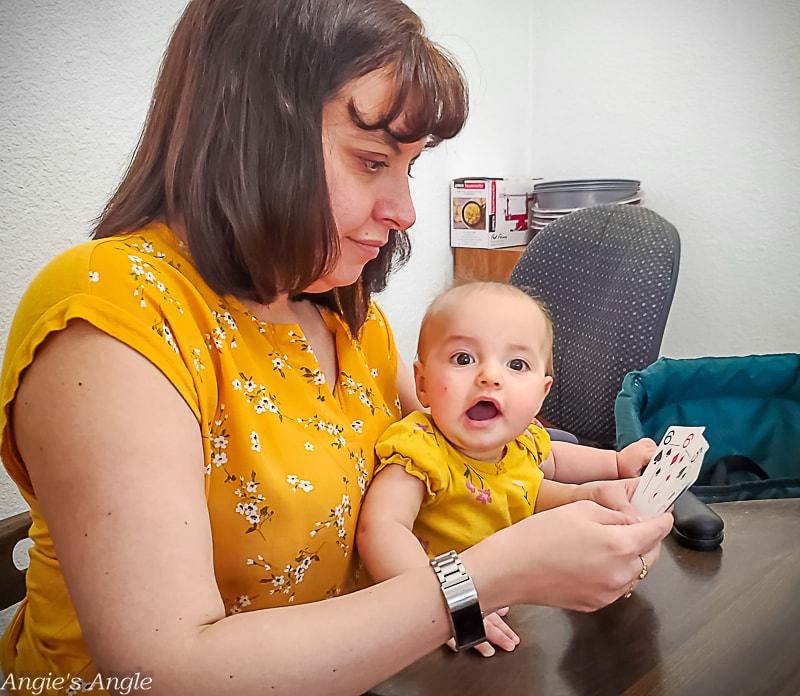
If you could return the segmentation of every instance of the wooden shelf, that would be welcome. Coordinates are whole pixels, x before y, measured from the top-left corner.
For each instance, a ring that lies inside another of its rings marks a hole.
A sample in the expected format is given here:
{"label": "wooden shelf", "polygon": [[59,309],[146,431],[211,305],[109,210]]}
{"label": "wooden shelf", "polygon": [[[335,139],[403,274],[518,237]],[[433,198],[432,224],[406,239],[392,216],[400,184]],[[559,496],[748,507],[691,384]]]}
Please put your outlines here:
{"label": "wooden shelf", "polygon": [[454,248],[454,283],[478,280],[490,280],[503,282],[507,281],[512,270],[526,246],[513,247],[494,249]]}

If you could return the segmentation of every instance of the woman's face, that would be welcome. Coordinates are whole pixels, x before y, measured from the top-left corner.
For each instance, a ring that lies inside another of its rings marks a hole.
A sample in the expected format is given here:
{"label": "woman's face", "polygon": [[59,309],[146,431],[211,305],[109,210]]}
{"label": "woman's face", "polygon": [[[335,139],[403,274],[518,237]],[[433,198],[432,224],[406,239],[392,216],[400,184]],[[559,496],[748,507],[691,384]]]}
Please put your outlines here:
{"label": "woman's face", "polygon": [[[415,213],[410,194],[408,178],[411,166],[423,150],[426,138],[410,143],[401,143],[384,130],[368,131],[358,126],[351,118],[348,104],[352,101],[359,116],[367,123],[378,121],[387,110],[393,94],[393,83],[386,72],[376,71],[349,82],[322,110],[322,136],[326,177],[334,219],[337,227],[340,244],[340,256],[334,270],[308,287],[309,292],[323,292],[333,288],[352,284],[359,278],[365,264],[376,257],[380,249],[387,241],[390,229],[406,230],[415,222]],[[403,129],[400,121],[397,129]]]}

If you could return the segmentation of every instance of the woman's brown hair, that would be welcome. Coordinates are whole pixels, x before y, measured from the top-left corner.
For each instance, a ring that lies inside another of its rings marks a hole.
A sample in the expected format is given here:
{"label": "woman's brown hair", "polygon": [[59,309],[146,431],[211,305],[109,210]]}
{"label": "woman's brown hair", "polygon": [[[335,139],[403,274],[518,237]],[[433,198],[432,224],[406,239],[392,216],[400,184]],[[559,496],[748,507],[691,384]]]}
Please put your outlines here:
{"label": "woman's brown hair", "polygon": [[[143,133],[126,175],[99,218],[93,237],[98,238],[133,232],[155,221],[183,227],[197,271],[215,292],[268,304],[283,292],[295,297],[334,266],[340,249],[326,184],[321,135],[323,105],[350,81],[380,68],[388,69],[395,82],[394,102],[379,123],[361,123],[350,104],[351,115],[362,128],[388,130],[398,141],[413,142],[427,136],[431,146],[460,132],[467,115],[467,89],[457,64],[425,36],[418,16],[398,0],[191,0],[177,25],[164,59]],[[367,264],[357,284],[314,296],[315,301],[337,310],[355,333],[363,322],[371,294],[384,289],[390,271],[407,260],[410,244],[404,231],[395,230],[377,258]],[[404,115],[402,133],[390,129],[400,114]]]}

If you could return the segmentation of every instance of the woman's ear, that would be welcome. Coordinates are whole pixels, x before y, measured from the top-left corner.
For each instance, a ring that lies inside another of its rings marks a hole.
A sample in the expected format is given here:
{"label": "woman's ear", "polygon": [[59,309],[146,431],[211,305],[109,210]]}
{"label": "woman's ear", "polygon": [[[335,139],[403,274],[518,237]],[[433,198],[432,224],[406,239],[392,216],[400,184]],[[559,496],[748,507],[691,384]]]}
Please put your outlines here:
{"label": "woman's ear", "polygon": [[417,397],[424,408],[428,408],[430,404],[428,400],[425,385],[425,365],[418,359],[416,359],[413,364],[413,368],[416,390]]}

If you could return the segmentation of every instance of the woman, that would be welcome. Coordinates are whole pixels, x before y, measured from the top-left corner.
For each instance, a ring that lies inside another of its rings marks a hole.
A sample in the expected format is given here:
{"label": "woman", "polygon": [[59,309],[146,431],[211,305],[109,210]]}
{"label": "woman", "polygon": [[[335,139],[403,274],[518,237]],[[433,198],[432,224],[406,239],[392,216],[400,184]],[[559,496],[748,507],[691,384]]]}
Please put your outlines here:
{"label": "woman", "polygon": [[[437,575],[427,567],[368,588],[353,551],[356,518],[373,468],[373,446],[382,429],[419,405],[382,311],[370,298],[408,250],[404,231],[414,223],[407,173],[423,149],[459,132],[466,116],[466,89],[456,65],[424,37],[417,17],[398,0],[195,0],[189,4],[170,42],[144,132],[130,169],[100,219],[93,241],[59,255],[34,281],[21,302],[9,336],[2,386],[2,456],[29,505],[34,519],[27,596],[2,642],[2,670],[19,681],[49,675],[52,694],[91,684],[124,691],[124,679],[147,679],[150,694],[213,694],[258,692],[355,693],[366,689],[439,645],[453,633]],[[486,612],[524,601],[591,610],[614,600],[634,585],[642,556],[652,566],[670,518],[623,526],[624,516],[589,503],[547,513],[495,535],[461,555]]]}

